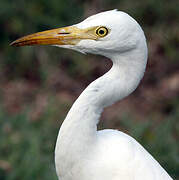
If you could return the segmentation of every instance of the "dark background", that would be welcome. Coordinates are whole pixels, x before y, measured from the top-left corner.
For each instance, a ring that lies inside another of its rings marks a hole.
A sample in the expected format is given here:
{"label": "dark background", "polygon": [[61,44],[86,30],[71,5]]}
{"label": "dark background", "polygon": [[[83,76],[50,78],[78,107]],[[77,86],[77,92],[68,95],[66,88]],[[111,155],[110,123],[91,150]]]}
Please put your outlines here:
{"label": "dark background", "polygon": [[149,52],[149,56],[147,68],[145,75],[140,85],[134,93],[120,102],[106,109],[102,117],[99,125],[99,129],[106,128],[112,128],[121,130],[129,134],[137,139],[160,163],[174,179],[179,180],[179,76],[179,1],[175,0],[170,1],[166,0],[109,0],[104,1],[100,0],[88,0],[84,1],[80,0],[12,0],[0,0],[0,180],[32,180],[36,179],[51,180],[57,180],[54,165],[54,148],[59,128],[72,104],[87,85],[95,79],[105,73],[111,66],[111,62],[102,57],[91,55],[85,56],[79,53],[55,47],[42,46],[38,47],[26,47],[18,48],[10,47],[9,43],[18,38],[27,34],[77,23],[90,15],[94,14],[103,10],[118,9],[127,12],[139,22],[145,32],[148,43]]}

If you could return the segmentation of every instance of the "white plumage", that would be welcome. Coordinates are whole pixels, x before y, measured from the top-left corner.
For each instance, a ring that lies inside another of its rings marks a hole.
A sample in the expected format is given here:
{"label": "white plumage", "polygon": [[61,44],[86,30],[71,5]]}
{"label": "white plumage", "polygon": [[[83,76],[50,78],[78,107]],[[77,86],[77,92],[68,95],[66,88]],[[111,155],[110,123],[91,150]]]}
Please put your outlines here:
{"label": "white plumage", "polygon": [[106,130],[98,131],[96,126],[99,120],[103,108],[110,105],[119,100],[125,97],[135,90],[144,73],[147,60],[147,49],[145,37],[141,28],[135,20],[125,13],[114,10],[97,14],[88,18],[75,26],[82,29],[94,26],[101,26],[108,27],[111,31],[108,35],[99,41],[89,40],[83,40],[74,46],[66,46],[67,48],[71,48],[86,53],[100,54],[109,58],[113,61],[113,66],[110,71],[90,84],[83,92],[73,105],[60,129],[57,141],[55,154],[56,168],[60,180],[169,180],[171,179],[164,169],[159,164],[135,139],[119,131],[113,130]]}
{"label": "white plumage", "polygon": [[90,17],[78,24],[68,27],[38,33],[21,38],[11,44],[17,46],[40,44],[47,44],[56,45],[60,47],[73,49],[85,53],[90,53],[102,55],[112,60],[113,64],[112,68],[105,74],[90,84],[83,92],[75,102],[69,112],[60,129],[56,144],[55,155],[56,170],[59,180],[173,180],[160,165],[137,141],[125,133],[115,130],[105,130],[97,131],[97,125],[102,111],[106,107],[127,96],[135,90],[144,74],[147,61],[147,48],[145,36],[141,28],[135,20],[127,14],[116,10],[113,10],[100,13]]}

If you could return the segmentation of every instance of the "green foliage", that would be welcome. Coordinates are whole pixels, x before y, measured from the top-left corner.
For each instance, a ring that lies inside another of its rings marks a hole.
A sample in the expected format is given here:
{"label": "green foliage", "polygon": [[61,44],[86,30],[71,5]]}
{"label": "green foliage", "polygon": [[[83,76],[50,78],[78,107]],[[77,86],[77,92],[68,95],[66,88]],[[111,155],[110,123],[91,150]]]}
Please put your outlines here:
{"label": "green foliage", "polygon": [[54,165],[54,159],[53,155],[54,153],[55,137],[58,131],[54,124],[53,124],[48,120],[46,118],[42,119],[37,122],[31,122],[28,117],[26,113],[22,114],[19,114],[15,116],[10,116],[6,114],[1,111],[0,116],[0,121],[1,127],[0,125],[1,148],[0,155],[1,159],[0,163],[2,163],[1,161],[6,162],[7,165],[4,168],[0,166],[0,180],[17,180],[22,179],[26,180],[37,179],[57,179],[56,177]]}

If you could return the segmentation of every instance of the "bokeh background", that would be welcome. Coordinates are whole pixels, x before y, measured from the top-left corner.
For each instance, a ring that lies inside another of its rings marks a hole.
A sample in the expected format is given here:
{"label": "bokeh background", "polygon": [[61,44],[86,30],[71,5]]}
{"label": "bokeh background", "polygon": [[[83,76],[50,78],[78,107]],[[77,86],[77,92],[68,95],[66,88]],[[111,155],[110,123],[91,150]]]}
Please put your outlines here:
{"label": "bokeh background", "polygon": [[88,84],[111,68],[111,62],[102,57],[91,55],[84,56],[80,53],[54,47],[41,46],[39,47],[26,47],[18,48],[10,47],[9,43],[22,36],[39,31],[70,25],[79,22],[88,16],[104,10],[117,9],[127,12],[132,16],[140,23],[144,30],[147,38],[149,51],[149,59],[145,76],[140,85],[134,93],[120,102],[106,109],[102,117],[99,125],[99,129],[108,128],[112,128],[121,130],[129,134],[137,139],[160,163],[174,179],[179,180],[179,0],[174,0],[170,1],[166,0],[108,0],[104,1],[100,0],[53,0],[49,1],[45,0],[0,0],[0,180],[32,180],[36,179],[51,180],[57,180],[54,165],[54,148],[59,128],[72,104]]}

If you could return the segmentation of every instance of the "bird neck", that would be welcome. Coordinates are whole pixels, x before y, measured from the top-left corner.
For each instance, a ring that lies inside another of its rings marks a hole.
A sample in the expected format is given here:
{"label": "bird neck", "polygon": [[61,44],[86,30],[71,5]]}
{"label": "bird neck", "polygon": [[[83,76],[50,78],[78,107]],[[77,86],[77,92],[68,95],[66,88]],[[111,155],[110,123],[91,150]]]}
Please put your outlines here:
{"label": "bird neck", "polygon": [[[99,120],[102,111],[106,107],[127,96],[136,89],[140,81],[143,76],[145,70],[147,59],[147,51],[141,51],[145,53],[142,53],[137,50],[132,50],[128,53],[114,54],[110,57],[113,62],[112,68],[104,75],[93,82],[86,88],[73,105],[60,129],[59,137],[63,144],[63,139],[68,148],[70,146],[84,149],[83,145],[89,148],[89,144],[94,142],[97,133],[97,124]],[[70,141],[70,143],[67,142]]]}

